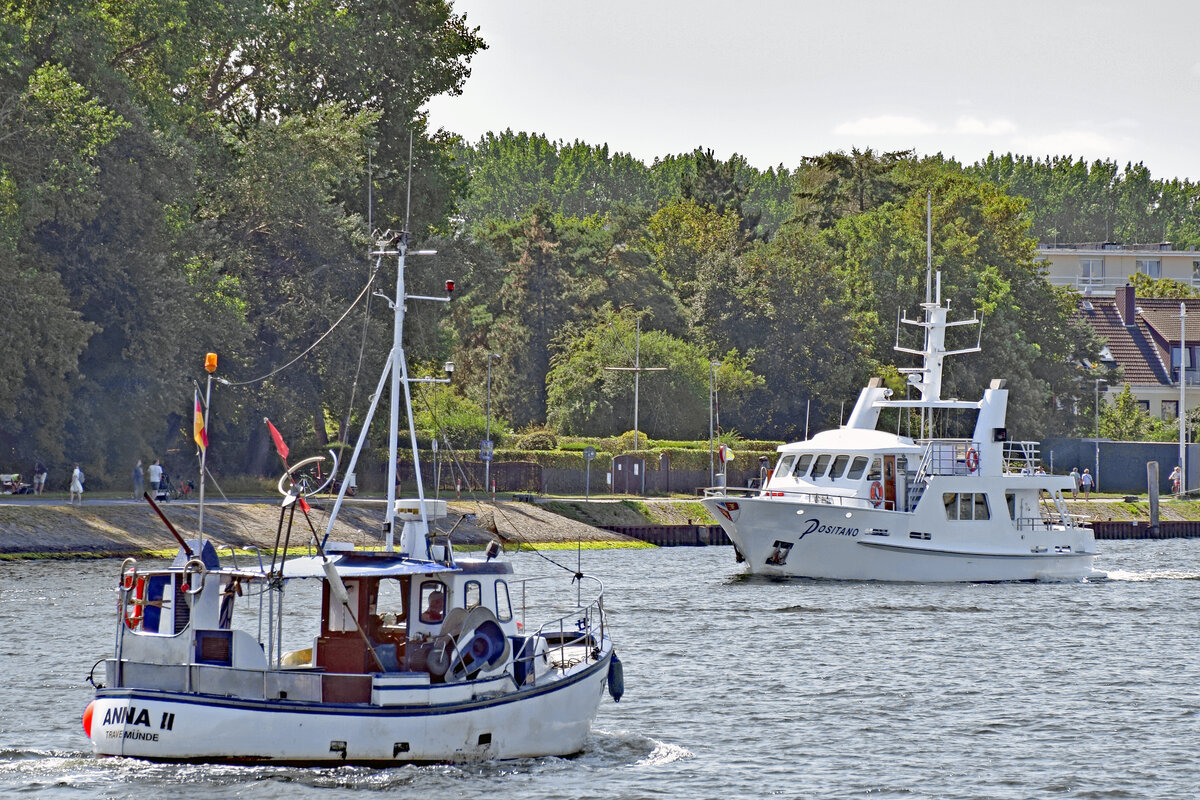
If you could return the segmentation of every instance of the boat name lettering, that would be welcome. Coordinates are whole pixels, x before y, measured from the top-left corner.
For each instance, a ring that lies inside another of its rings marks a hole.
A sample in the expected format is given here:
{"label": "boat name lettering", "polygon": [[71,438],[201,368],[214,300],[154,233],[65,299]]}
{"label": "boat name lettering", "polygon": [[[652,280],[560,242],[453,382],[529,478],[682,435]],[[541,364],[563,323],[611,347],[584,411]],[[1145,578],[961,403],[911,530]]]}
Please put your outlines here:
{"label": "boat name lettering", "polygon": [[149,728],[151,724],[148,708],[139,709],[134,706],[109,708],[105,714],[103,725],[123,724],[128,725],[140,725]]}
{"label": "boat name lettering", "polygon": [[156,742],[160,741],[158,732],[141,731],[117,730],[110,730],[106,732],[106,737],[110,739],[121,739]]}
{"label": "boat name lettering", "polygon": [[821,524],[820,520],[815,518],[808,521],[806,528],[800,535],[797,540],[802,539],[807,535],[813,533],[819,533],[855,537],[859,535],[861,529],[834,525],[825,525]]}

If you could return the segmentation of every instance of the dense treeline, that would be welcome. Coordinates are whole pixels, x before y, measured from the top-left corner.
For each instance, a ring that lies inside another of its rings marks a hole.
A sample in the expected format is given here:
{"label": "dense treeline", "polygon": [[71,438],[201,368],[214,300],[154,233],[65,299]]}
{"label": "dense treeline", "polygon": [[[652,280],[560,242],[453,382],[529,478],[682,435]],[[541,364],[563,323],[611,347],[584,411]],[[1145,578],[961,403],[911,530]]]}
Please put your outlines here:
{"label": "dense treeline", "polygon": [[171,457],[176,472],[189,472],[188,412],[205,351],[217,351],[226,385],[215,391],[210,460],[225,474],[270,471],[270,449],[261,420],[269,415],[301,450],[343,438],[365,408],[390,342],[388,310],[370,296],[392,280],[367,258],[370,228],[402,227],[412,146],[412,232],[440,255],[415,262],[411,278],[419,291],[453,276],[461,288],[449,311],[413,306],[408,354],[420,364],[457,361],[455,388],[417,393],[422,426],[447,430],[457,446],[472,447],[487,425],[489,362],[492,431],[549,425],[564,434],[615,435],[633,428],[633,373],[605,367],[665,367],[639,377],[639,430],[660,438],[707,436],[710,384],[718,389],[721,427],[754,438],[791,438],[837,422],[867,376],[879,374],[904,393],[894,342],[897,309],[916,313],[925,291],[925,197],[933,197],[933,259],[958,314],[983,313],[983,353],[950,361],[946,393],[971,398],[994,376],[1010,380],[1014,436],[1069,432],[1076,408],[1089,419],[1091,394],[1074,365],[1098,349],[1089,333],[1071,320],[1073,299],[1043,282],[1034,259],[1036,240],[1200,242],[1196,184],[1153,179],[1142,165],[1001,156],[970,166],[909,153],[833,152],[764,170],[701,148],[646,163],[604,147],[503,131],[471,143],[429,128],[421,107],[431,96],[459,91],[483,40],[447,0],[398,0],[196,3],[150,0],[124,4],[26,1],[8,4],[0,27],[0,294],[8,334],[0,354],[0,472],[47,462],[60,484],[72,459],[94,478],[121,484],[136,458]]}

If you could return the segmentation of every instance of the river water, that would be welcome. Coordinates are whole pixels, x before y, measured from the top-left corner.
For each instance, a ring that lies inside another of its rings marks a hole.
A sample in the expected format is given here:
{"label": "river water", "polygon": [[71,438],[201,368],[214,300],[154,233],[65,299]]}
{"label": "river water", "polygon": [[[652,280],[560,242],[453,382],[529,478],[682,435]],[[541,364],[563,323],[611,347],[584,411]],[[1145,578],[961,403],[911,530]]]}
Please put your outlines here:
{"label": "river water", "polygon": [[[579,756],[464,766],[314,769],[149,764],[126,759],[93,759],[79,720],[91,694],[84,678],[92,664],[112,650],[118,561],[23,562],[0,565],[0,661],[7,694],[0,720],[0,797],[79,798],[217,797],[256,798],[359,797],[385,791],[387,797],[610,798],[1043,798],[1175,798],[1200,794],[1200,661],[1196,637],[1200,597],[1200,540],[1104,542],[1096,567],[1110,572],[1110,580],[1080,584],[908,585],[765,580],[744,578],[728,547],[584,552],[583,569],[605,579],[612,630],[625,667],[626,695],[619,705],[605,697],[585,752]],[[517,572],[544,572],[541,558],[517,555]],[[575,553],[553,555],[573,565]]]}

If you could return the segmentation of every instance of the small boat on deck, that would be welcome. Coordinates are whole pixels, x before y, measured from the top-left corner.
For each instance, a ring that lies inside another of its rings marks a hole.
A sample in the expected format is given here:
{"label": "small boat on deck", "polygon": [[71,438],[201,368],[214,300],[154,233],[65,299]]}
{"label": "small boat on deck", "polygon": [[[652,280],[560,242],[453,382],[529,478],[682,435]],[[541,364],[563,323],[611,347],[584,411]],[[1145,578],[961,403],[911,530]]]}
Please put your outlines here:
{"label": "small boat on deck", "polygon": [[[1093,570],[1096,547],[1092,529],[1069,514],[1063,497],[1073,489],[1073,478],[1042,473],[1036,442],[1009,441],[1005,425],[1008,393],[1003,380],[994,380],[977,403],[941,398],[942,368],[945,356],[979,351],[979,347],[946,351],[946,332],[951,326],[979,324],[978,318],[948,322],[949,302],[942,306],[940,272],[932,299],[927,291],[923,320],[901,320],[925,330],[922,350],[895,348],[922,357],[923,366],[904,370],[919,399],[893,399],[891,390],[875,377],[861,392],[846,425],[779,448],[780,458],[760,488],[709,488],[702,502],[721,525],[753,575],[826,579],[927,582],[1072,581],[1105,576]],[[876,428],[882,410],[920,411],[924,422],[936,411],[976,412],[971,438],[914,438]]]}
{"label": "small boat on deck", "polygon": [[[416,499],[395,499],[395,475],[390,473],[382,549],[366,551],[328,540],[350,482],[343,481],[323,539],[309,523],[311,555],[287,558],[285,544],[298,508],[306,517],[309,509],[295,467],[289,468],[275,556],[239,565],[234,555],[222,558],[211,541],[175,535],[181,550],[170,566],[146,569],[126,558],[118,580],[114,653],[93,667],[94,698],[83,717],[95,754],[165,761],[382,765],[568,755],[582,751],[605,688],[619,701],[624,680],[606,622],[601,581],[566,568],[559,588],[541,579],[519,579],[496,541],[475,558],[457,555],[448,534],[430,524],[446,515],[446,501],[425,499],[418,469]],[[382,238],[375,256],[397,258],[394,346],[347,470],[352,473],[386,378],[391,375],[390,469],[395,471],[400,394],[409,395],[409,378],[402,344],[405,301],[418,299],[403,290],[408,234]],[[394,521],[404,524],[397,547],[392,534]],[[416,460],[416,435],[410,411],[409,430]],[[531,619],[537,602],[544,613],[540,622]]]}

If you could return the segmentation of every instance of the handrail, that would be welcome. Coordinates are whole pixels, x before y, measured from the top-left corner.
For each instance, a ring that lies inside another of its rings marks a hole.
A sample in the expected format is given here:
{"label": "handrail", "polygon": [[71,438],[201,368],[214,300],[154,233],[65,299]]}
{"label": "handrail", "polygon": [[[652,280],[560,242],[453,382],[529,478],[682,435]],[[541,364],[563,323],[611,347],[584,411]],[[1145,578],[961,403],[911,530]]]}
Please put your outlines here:
{"label": "handrail", "polygon": [[[553,650],[558,650],[560,663],[565,663],[565,649],[584,643],[594,643],[599,648],[605,637],[606,616],[603,607],[604,586],[602,581],[592,576],[581,575],[576,578],[582,584],[584,580],[596,585],[596,593],[591,601],[543,624],[529,636],[527,641],[535,642],[548,636],[555,636],[558,640]],[[535,652],[522,650],[514,654],[514,662],[523,661],[532,664]],[[514,581],[519,584],[550,578],[555,576],[537,576]],[[523,601],[522,610],[523,618],[526,610]]]}
{"label": "handrail", "polygon": [[723,497],[727,496],[742,497],[778,496],[800,501],[833,506],[872,509],[877,508],[870,499],[852,495],[839,495],[780,488],[774,488],[767,490],[751,487],[711,487],[704,489],[705,497]]}

